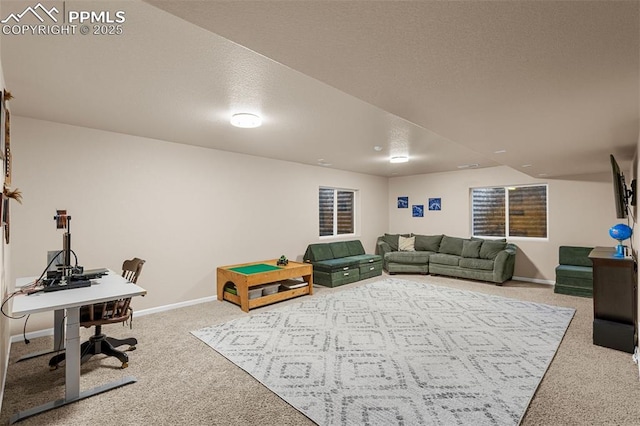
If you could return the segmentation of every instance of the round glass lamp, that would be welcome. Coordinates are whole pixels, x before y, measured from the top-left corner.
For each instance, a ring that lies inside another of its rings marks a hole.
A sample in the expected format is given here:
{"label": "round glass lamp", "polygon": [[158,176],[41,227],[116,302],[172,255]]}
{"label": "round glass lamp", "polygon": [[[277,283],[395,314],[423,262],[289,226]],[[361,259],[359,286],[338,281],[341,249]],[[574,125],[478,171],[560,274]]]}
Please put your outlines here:
{"label": "round glass lamp", "polygon": [[259,127],[262,123],[262,118],[254,114],[246,113],[237,113],[232,116],[230,121],[233,126],[243,128],[254,128]]}
{"label": "round glass lamp", "polygon": [[391,162],[389,163],[405,163],[409,161],[409,157],[405,155],[398,155],[396,156],[392,156],[389,161]]}

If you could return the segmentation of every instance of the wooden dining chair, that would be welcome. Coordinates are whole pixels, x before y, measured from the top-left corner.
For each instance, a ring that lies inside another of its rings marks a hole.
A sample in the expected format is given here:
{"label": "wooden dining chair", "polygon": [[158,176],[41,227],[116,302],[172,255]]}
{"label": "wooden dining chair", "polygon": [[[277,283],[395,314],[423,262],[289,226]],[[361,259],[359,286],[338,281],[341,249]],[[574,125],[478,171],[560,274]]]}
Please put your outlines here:
{"label": "wooden dining chair", "polygon": [[[109,337],[102,333],[102,325],[117,323],[125,323],[131,319],[132,313],[130,306],[131,298],[121,299],[80,307],[80,326],[87,328],[95,326],[94,335],[86,342],[81,344],[81,362],[83,363],[96,354],[100,353],[118,358],[122,363],[121,368],[126,368],[128,364],[128,355],[124,352],[114,348],[124,345],[129,345],[128,351],[134,350],[137,343],[136,338],[118,339]],[[123,261],[122,270],[122,276],[132,283],[136,283],[146,260],[135,258]],[[51,369],[56,369],[65,358],[64,352],[50,358],[49,365]]]}

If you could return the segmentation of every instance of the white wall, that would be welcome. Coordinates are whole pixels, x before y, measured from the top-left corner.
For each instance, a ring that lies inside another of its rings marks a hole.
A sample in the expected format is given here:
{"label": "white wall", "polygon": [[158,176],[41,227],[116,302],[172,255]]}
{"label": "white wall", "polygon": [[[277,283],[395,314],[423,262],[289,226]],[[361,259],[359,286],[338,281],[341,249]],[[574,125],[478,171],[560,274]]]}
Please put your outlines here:
{"label": "white wall", "polygon": [[[139,284],[148,290],[147,297],[135,299],[135,309],[151,308],[215,295],[215,270],[217,266],[286,256],[292,260],[300,259],[309,243],[318,242],[318,187],[322,185],[358,189],[360,198],[360,227],[358,237],[370,253],[374,251],[376,237],[387,230],[388,220],[387,212],[388,180],[384,178],[255,157],[19,117],[12,121],[13,182],[23,193],[23,205],[13,203],[11,214],[12,278],[38,274],[46,266],[46,251],[62,249],[62,231],[56,230],[53,218],[56,209],[67,209],[71,217],[72,247],[84,267],[106,267],[119,270],[124,259],[136,256],[147,260]],[[52,327],[52,314],[30,319],[28,331]],[[11,334],[21,334],[22,321],[13,321]]]}
{"label": "white wall", "polygon": [[[562,245],[593,246],[612,246],[616,244],[608,235],[608,229],[618,221],[615,215],[611,182],[596,182],[550,179],[544,180],[536,179],[505,166],[407,177],[391,178],[389,185],[389,232],[395,233],[444,234],[469,238],[471,234],[470,187],[501,186],[537,183],[548,183],[548,240],[530,240],[519,238],[510,238],[519,248],[516,259],[515,276],[544,281],[555,282],[555,270],[558,260],[558,247]],[[409,196],[409,204],[427,204],[428,198],[442,197],[442,211],[425,211],[425,218],[411,218],[411,209],[397,209],[397,196]]]}
{"label": "white wall", "polygon": [[[317,241],[317,188],[322,185],[359,189],[360,193],[359,216],[361,224],[359,236],[368,252],[373,252],[377,236],[385,232],[442,233],[466,237],[470,235],[469,187],[527,184],[544,182],[549,184],[549,239],[542,241],[513,240],[519,247],[515,276],[553,282],[559,245],[612,246],[616,243],[608,236],[608,228],[616,223],[611,183],[561,180],[538,180],[506,167],[500,167],[388,179],[195,147],[14,116],[12,124],[13,181],[25,196],[23,205],[12,202],[11,227],[12,264],[10,283],[17,277],[38,274],[45,264],[47,250],[60,249],[63,232],[56,230],[53,218],[56,209],[67,209],[72,217],[73,246],[83,266],[119,269],[123,259],[138,256],[147,260],[140,284],[149,291],[148,297],[136,299],[135,308],[146,309],[215,295],[215,268],[220,265],[278,257],[283,254],[292,259],[300,259],[307,245]],[[410,210],[396,209],[397,196],[409,196],[411,204],[427,204],[428,197],[442,197],[443,211],[426,213],[424,218],[412,218]],[[51,327],[51,315],[41,315],[31,318],[28,331]],[[21,334],[22,321],[12,321],[12,334]]]}

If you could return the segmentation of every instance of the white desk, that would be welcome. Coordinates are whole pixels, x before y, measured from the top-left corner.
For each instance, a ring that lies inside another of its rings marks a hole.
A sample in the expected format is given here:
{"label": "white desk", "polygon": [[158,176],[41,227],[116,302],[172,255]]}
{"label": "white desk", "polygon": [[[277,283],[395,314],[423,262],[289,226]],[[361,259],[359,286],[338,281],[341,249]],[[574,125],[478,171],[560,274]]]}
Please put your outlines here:
{"label": "white desk", "polygon": [[146,290],[128,281],[113,271],[103,277],[92,281],[92,285],[88,287],[51,292],[16,296],[13,301],[12,316],[23,315],[49,311],[61,311],[66,310],[65,355],[66,360],[65,369],[65,397],[18,413],[12,417],[10,423],[14,423],[43,412],[122,386],[133,383],[137,380],[133,376],[128,376],[117,381],[84,391],[80,392],[80,327],[79,314],[81,306],[136,296],[142,296],[146,295]]}

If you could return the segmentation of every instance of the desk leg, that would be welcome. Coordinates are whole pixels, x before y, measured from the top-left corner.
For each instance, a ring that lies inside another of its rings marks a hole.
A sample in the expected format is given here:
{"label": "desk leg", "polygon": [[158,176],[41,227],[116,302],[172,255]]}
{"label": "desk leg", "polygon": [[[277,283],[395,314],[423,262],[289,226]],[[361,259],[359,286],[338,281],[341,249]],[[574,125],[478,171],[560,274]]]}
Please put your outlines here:
{"label": "desk leg", "polygon": [[81,364],[80,359],[80,330],[79,313],[80,307],[67,308],[66,340],[65,365],[65,400],[76,399],[79,397],[80,373]]}
{"label": "desk leg", "polygon": [[80,392],[80,370],[81,366],[80,341],[80,330],[79,315],[80,307],[67,308],[66,342],[65,359],[65,398],[50,402],[18,413],[10,419],[10,425],[38,414],[72,403],[137,381],[134,376],[128,376],[110,383]]}
{"label": "desk leg", "polygon": [[52,354],[64,350],[64,310],[56,310],[54,313],[54,324],[53,328],[54,332],[53,337],[53,350],[45,350],[32,353],[23,356],[15,362],[20,362],[38,357],[45,355]]}
{"label": "desk leg", "polygon": [[65,347],[64,338],[65,340],[64,327],[65,311],[62,309],[54,311],[54,335],[53,350],[57,352],[58,351],[64,350]]}

